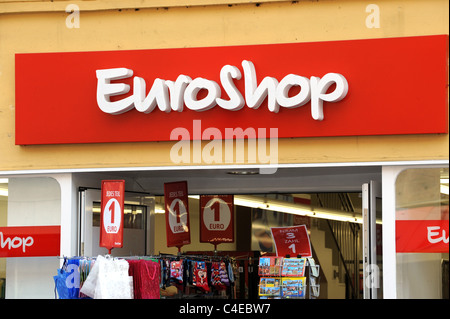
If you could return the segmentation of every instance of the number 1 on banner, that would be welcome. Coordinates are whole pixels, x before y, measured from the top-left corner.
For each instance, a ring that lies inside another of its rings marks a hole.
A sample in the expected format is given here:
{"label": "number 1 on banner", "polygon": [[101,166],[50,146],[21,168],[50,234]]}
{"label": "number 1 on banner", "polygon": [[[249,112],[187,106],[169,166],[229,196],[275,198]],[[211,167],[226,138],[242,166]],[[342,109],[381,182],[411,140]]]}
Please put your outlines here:
{"label": "number 1 on banner", "polygon": [[293,254],[296,254],[295,244],[291,244],[291,245],[287,247],[292,250]]}
{"label": "number 1 on banner", "polygon": [[181,217],[180,206],[179,201],[176,201],[174,206],[173,209],[175,213],[176,219],[176,224],[180,224],[181,222]]}
{"label": "number 1 on banner", "polygon": [[115,205],[110,205],[109,209],[110,215],[110,219],[111,219],[110,223],[113,224],[114,224],[115,220]]}
{"label": "number 1 on banner", "polygon": [[216,222],[220,221],[220,201],[214,201],[212,205],[211,206],[211,210],[213,211],[214,217],[214,221]]}

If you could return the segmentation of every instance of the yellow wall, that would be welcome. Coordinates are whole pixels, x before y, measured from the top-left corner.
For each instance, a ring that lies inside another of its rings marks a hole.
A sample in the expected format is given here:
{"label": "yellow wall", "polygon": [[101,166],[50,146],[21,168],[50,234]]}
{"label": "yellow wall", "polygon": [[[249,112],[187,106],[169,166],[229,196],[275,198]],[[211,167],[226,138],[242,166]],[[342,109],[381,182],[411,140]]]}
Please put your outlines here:
{"label": "yellow wall", "polygon": [[[169,142],[72,145],[14,146],[14,53],[31,52],[114,50],[122,50],[250,44],[300,42],[441,34],[448,34],[448,1],[443,0],[375,1],[260,1],[259,5],[238,1],[199,0],[186,2],[174,0],[144,1],[28,1],[0,0],[0,170],[57,169],[74,168],[148,166],[172,165],[169,155],[173,143]],[[309,163],[448,159],[448,134],[438,135],[423,135],[364,137],[309,138],[283,139],[279,141],[279,163]],[[366,5],[374,3],[380,7],[380,28],[370,28],[366,27]],[[80,27],[71,29],[66,26],[66,6],[73,3],[80,6]]]}

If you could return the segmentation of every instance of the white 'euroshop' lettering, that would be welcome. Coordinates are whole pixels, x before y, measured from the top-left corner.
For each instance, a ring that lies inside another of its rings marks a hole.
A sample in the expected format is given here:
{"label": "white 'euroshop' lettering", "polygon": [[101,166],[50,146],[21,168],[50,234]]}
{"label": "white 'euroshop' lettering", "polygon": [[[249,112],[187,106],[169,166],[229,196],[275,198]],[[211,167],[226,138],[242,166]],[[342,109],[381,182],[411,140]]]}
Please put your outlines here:
{"label": "white 'euroshop' lettering", "polygon": [[[97,104],[104,113],[118,115],[135,108],[138,112],[151,113],[157,105],[162,112],[183,111],[184,104],[188,109],[200,112],[209,110],[217,105],[225,110],[236,111],[242,109],[245,104],[251,109],[258,109],[266,98],[268,102],[268,109],[275,113],[279,112],[280,107],[291,108],[297,108],[311,101],[311,115],[314,120],[323,120],[323,102],[337,102],[345,98],[348,92],[348,82],[343,75],[336,73],[327,73],[321,78],[313,76],[309,79],[295,74],[288,74],[279,82],[275,78],[267,76],[258,84],[254,64],[250,61],[243,60],[242,65],[244,71],[245,97],[236,87],[234,80],[240,80],[242,76],[240,71],[236,66],[226,65],[220,70],[220,81],[229,98],[228,100],[221,98],[221,88],[217,82],[199,77],[194,79],[184,75],[179,75],[175,82],[157,78],[146,95],[146,81],[136,75],[133,79],[133,94],[120,100],[114,101],[109,100],[111,96],[125,94],[130,91],[130,85],[123,83],[111,83],[111,81],[133,77],[133,70],[122,68],[105,69],[96,71],[97,80]],[[300,92],[293,96],[289,96],[289,90],[295,86],[300,87]],[[207,95],[198,100],[197,95],[200,90],[207,90]],[[326,92],[333,84],[337,85],[332,92]]]}
{"label": "white 'euroshop' lettering", "polygon": [[4,233],[0,232],[0,248],[3,250],[6,246],[8,250],[15,249],[16,249],[22,246],[22,250],[25,254],[26,248],[27,247],[29,247],[33,245],[34,241],[33,237],[29,236],[25,238],[17,237],[17,236],[12,238],[8,237],[4,238],[3,234]]}
{"label": "white 'euroshop' lettering", "polygon": [[[442,234],[438,231],[442,228],[439,226],[430,226],[426,228],[428,232],[427,234],[427,238],[430,243],[433,244],[437,243],[441,241],[446,244],[449,243],[449,238],[447,235],[446,237],[446,233],[445,229],[442,229]],[[435,237],[438,236],[440,237]]]}

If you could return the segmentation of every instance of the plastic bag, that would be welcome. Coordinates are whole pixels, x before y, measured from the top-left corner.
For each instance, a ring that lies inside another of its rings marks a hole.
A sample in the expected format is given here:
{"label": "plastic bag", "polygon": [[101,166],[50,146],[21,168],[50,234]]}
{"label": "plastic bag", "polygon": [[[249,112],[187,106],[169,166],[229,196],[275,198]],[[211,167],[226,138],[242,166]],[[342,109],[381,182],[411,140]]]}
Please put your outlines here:
{"label": "plastic bag", "polygon": [[81,293],[89,297],[94,298],[95,295],[95,291],[97,283],[98,278],[99,266],[99,262],[98,264],[99,259],[97,259],[97,260],[94,264],[80,290]]}
{"label": "plastic bag", "polygon": [[69,260],[66,258],[64,258],[64,262],[61,268],[57,270],[57,275],[53,277],[55,285],[55,298],[64,299],[78,299],[79,286],[78,260]]}
{"label": "plastic bag", "polygon": [[52,278],[54,278],[55,286],[55,298],[57,298],[56,293],[56,291],[59,298],[60,299],[70,299],[70,296],[69,289],[66,284],[66,280],[68,276],[67,272],[63,269],[58,269],[57,271],[57,275]]}
{"label": "plastic bag", "polygon": [[129,266],[126,260],[103,259],[103,262],[99,266],[98,278],[94,298],[97,299],[133,299],[133,277],[128,275],[128,270]]}
{"label": "plastic bag", "polygon": [[128,275],[128,262],[124,260],[118,260],[111,258],[106,258],[102,256],[98,256],[94,265],[80,291],[84,294],[95,299],[133,299],[133,278]]}

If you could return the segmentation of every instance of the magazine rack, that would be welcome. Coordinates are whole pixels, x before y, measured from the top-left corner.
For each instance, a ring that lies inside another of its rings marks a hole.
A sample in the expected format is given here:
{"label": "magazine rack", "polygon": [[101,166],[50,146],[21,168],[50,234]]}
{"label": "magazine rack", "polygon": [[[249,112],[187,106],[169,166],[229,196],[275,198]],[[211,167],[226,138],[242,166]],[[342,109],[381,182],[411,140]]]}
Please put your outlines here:
{"label": "magazine rack", "polygon": [[282,298],[285,299],[305,299],[306,293],[306,278],[304,277],[282,277]]}
{"label": "magazine rack", "polygon": [[320,265],[316,265],[314,259],[310,258],[308,258],[309,278],[309,299],[316,299],[319,297],[320,293]]}
{"label": "magazine rack", "polygon": [[309,287],[309,298],[314,299],[318,298],[320,291],[319,274],[320,266],[315,264],[314,259],[297,257],[298,258],[282,257],[260,257],[258,271],[260,277],[260,281],[258,293],[260,299],[305,299],[307,290],[307,277],[304,276],[308,267]]}

